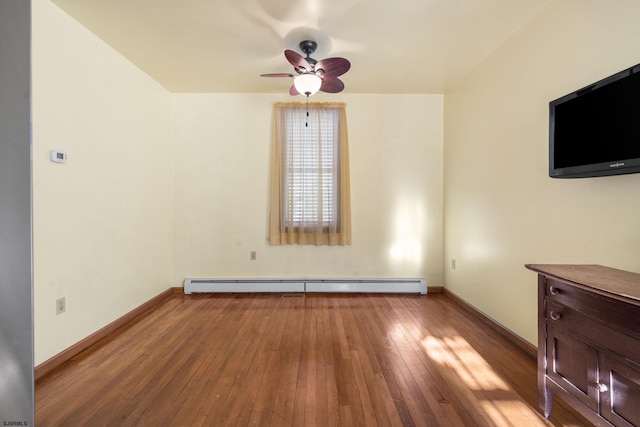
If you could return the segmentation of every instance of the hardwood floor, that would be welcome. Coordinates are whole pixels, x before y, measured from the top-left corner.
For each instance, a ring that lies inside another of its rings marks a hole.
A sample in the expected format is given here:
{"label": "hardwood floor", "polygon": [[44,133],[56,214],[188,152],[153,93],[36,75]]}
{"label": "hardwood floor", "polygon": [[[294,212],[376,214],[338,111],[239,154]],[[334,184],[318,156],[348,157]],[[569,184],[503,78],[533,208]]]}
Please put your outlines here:
{"label": "hardwood floor", "polygon": [[475,426],[581,426],[590,424],[556,402],[551,419],[545,420],[536,409],[536,362],[462,309],[445,295],[410,296],[404,295],[322,294],[174,295],[151,311],[36,381],[36,426]]}

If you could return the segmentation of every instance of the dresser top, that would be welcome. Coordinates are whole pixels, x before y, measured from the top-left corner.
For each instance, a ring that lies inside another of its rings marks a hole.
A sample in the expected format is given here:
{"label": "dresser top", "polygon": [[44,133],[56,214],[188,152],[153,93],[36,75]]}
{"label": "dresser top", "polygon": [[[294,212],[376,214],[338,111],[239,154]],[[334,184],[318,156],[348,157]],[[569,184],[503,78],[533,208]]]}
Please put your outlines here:
{"label": "dresser top", "polygon": [[578,286],[593,289],[599,293],[625,299],[634,300],[636,304],[640,304],[640,274],[625,271],[598,265],[543,264],[526,264],[525,267],[540,274],[562,280],[566,282],[570,282]]}

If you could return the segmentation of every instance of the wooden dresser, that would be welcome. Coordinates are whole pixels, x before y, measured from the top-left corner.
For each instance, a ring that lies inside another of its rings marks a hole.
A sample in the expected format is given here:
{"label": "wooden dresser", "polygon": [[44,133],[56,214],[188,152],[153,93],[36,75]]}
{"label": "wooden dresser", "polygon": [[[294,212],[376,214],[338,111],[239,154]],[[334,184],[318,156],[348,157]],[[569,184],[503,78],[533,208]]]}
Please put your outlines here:
{"label": "wooden dresser", "polygon": [[640,274],[633,273],[596,265],[549,265],[527,264],[527,268],[538,273],[538,388],[539,404],[546,417],[551,414],[553,392],[597,426],[640,426]]}

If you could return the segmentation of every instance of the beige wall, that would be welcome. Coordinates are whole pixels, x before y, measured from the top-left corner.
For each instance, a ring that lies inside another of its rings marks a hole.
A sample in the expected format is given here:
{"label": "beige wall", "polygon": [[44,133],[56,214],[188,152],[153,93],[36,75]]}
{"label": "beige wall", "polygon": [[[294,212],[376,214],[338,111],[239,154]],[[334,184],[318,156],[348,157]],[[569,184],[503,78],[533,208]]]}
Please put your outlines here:
{"label": "beige wall", "polygon": [[[568,180],[550,179],[547,174],[548,102],[632,65],[640,63],[640,2],[629,0],[612,2],[573,0],[554,1],[534,20],[445,97],[445,279],[447,288],[510,329],[533,343],[537,343],[536,306],[536,275],[522,267],[526,263],[593,263],[640,272],[640,175]],[[450,259],[456,259],[456,269],[451,268]]]}
{"label": "beige wall", "polygon": [[[172,172],[169,117],[170,96],[167,91],[46,0],[33,0],[33,162],[35,363],[39,364],[167,289],[171,280],[172,232]],[[50,149],[66,150],[69,161],[63,165],[49,162]],[[66,313],[55,316],[55,300],[66,296]]]}
{"label": "beige wall", "polygon": [[[198,277],[320,277],[425,277],[430,286],[442,286],[442,157],[443,97],[439,95],[358,95],[342,94],[337,97],[323,94],[315,95],[313,101],[337,100],[346,102],[350,140],[353,244],[347,247],[269,246],[267,242],[268,199],[272,109],[273,102],[292,100],[287,94],[184,94],[173,96],[175,155],[175,257],[173,286],[180,286],[185,278]],[[257,251],[257,261],[250,261],[251,250]]]}

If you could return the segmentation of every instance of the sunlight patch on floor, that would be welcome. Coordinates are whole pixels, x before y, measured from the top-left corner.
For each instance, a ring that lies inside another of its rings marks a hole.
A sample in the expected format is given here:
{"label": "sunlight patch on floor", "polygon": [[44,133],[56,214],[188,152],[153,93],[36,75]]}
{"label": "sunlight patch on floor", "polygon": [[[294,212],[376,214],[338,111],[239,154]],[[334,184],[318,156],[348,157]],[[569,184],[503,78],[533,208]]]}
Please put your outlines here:
{"label": "sunlight patch on floor", "polygon": [[454,368],[457,373],[466,386],[473,390],[493,390],[497,389],[502,390],[508,390],[509,388],[493,371],[489,364],[461,337],[456,337],[440,339],[429,337],[422,342],[429,356],[440,364],[444,364]]}
{"label": "sunlight patch on floor", "polygon": [[[472,403],[476,398],[480,403],[478,408],[493,425],[507,426],[511,425],[509,420],[521,419],[523,414],[530,420],[530,425],[545,425],[541,415],[522,401],[512,389],[499,377],[488,363],[474,349],[466,340],[459,336],[440,338],[430,336],[422,340],[422,345],[430,358],[447,369],[443,369],[443,375],[451,376],[455,375],[467,390],[466,394],[476,396],[467,400]],[[466,390],[462,390],[463,397]]]}

